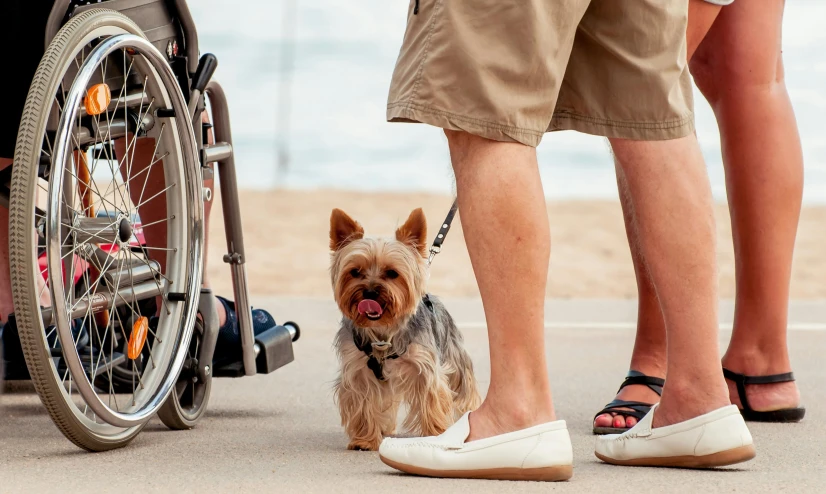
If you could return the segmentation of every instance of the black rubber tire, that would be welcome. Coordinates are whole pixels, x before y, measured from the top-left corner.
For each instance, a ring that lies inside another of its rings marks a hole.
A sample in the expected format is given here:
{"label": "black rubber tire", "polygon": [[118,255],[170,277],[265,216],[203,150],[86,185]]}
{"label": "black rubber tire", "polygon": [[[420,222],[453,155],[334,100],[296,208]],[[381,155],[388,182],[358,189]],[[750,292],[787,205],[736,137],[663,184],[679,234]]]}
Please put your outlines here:
{"label": "black rubber tire", "polygon": [[[200,382],[193,385],[198,387],[198,397],[197,402],[194,407],[184,409],[181,403],[179,393],[177,388],[178,384],[184,384],[181,380],[189,378],[182,372],[179,378],[179,382],[162,407],[158,411],[158,417],[169,429],[176,430],[188,430],[194,428],[204,415],[206,411],[211,393],[212,381],[213,379],[211,375],[203,382]],[[197,321],[190,345],[195,345],[196,339],[202,338],[203,330],[200,321]],[[185,383],[189,386],[194,384]]]}

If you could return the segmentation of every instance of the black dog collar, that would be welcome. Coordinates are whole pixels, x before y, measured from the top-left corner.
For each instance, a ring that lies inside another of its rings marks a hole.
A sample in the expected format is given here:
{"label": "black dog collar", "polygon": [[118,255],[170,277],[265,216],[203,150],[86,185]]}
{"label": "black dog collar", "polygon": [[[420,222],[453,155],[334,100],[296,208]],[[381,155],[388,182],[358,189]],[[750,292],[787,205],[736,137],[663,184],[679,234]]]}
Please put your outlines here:
{"label": "black dog collar", "polygon": [[[374,374],[378,381],[382,381],[386,380],[383,374],[383,361],[386,360],[399,358],[398,354],[394,352],[386,356],[380,361],[373,353],[373,342],[363,338],[358,332],[354,331],[353,336],[354,343],[358,349],[364,353],[368,358],[367,366]],[[435,314],[434,305],[427,294],[423,297],[422,302],[431,312]]]}

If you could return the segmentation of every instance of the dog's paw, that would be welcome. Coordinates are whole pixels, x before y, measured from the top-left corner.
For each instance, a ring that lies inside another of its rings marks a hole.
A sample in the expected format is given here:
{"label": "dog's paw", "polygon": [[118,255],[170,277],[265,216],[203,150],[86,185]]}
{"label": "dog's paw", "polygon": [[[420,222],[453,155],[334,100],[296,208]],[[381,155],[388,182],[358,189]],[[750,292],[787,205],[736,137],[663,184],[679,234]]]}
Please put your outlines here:
{"label": "dog's paw", "polygon": [[374,442],[363,440],[353,440],[348,444],[347,449],[357,451],[377,451],[380,443],[373,441]]}

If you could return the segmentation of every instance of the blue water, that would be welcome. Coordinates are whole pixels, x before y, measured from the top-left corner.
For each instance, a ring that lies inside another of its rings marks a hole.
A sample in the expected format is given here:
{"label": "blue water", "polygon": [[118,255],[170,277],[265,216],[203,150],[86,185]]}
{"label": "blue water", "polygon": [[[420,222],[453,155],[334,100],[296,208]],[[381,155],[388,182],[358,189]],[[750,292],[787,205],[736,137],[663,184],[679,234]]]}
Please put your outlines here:
{"label": "blue water", "polygon": [[[220,64],[216,78],[224,85],[230,100],[240,184],[249,188],[291,187],[296,188],[334,187],[360,190],[451,191],[452,181],[445,141],[441,131],[423,125],[389,124],[384,121],[387,89],[403,34],[407,9],[406,0],[297,0],[296,21],[284,29],[285,0],[246,0],[240,3],[223,0],[198,0],[189,2],[199,28],[201,50],[217,54]],[[803,143],[806,178],[804,198],[808,202],[826,203],[826,28],[826,3],[822,0],[795,0],[787,3],[784,21],[784,57],[788,89],[795,109]],[[612,163],[604,139],[571,132],[547,134],[539,148],[539,160],[546,192],[552,198],[613,198],[617,196]],[[715,196],[725,198],[719,141],[715,119],[699,92],[695,96],[698,136],[709,170]],[[277,129],[278,100],[276,94],[283,79],[281,55],[285,36],[294,46],[288,133]],[[289,160],[287,170],[277,170],[277,149],[286,150]]]}

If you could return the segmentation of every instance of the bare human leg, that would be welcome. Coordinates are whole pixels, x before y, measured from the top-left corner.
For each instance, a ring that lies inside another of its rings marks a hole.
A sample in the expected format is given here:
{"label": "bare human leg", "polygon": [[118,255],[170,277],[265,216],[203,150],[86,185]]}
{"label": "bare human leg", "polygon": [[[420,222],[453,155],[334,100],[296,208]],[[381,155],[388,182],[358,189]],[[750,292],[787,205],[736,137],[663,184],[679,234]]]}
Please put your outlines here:
{"label": "bare human leg", "polygon": [[[715,111],[721,135],[737,262],[737,295],[734,331],[723,365],[736,372],[752,375],[767,375],[791,371],[786,342],[787,305],[791,262],[802,193],[802,154],[794,114],[784,85],[781,50],[782,0],[774,1],[766,9],[742,2],[722,10],[702,0],[691,0],[687,41],[691,70],[696,83]],[[665,356],[665,330],[649,274],[642,267],[639,249],[631,237],[627,186],[618,173],[618,182],[638,285],[639,301],[637,335],[630,368],[654,376],[664,376]],[[797,406],[800,397],[794,382],[751,386],[746,392],[755,410],[773,410]],[[655,403],[660,398],[646,386],[627,386],[616,397],[620,399]],[[594,421],[597,427],[633,427],[637,419],[619,414],[602,414]],[[733,403],[740,404],[734,383],[728,382]]]}
{"label": "bare human leg", "polygon": [[555,420],[545,355],[544,338],[544,301],[550,251],[550,235],[543,190],[538,171],[535,149],[519,144],[492,141],[462,132],[446,131],[455,175],[464,234],[485,310],[490,345],[491,377],[488,393],[481,407],[470,415],[471,432],[468,441],[485,438]]}
{"label": "bare human leg", "polygon": [[631,231],[659,302],[666,331],[667,380],[653,426],[659,427],[678,423],[728,405],[728,395],[719,361],[715,229],[710,188],[701,153],[694,134],[683,138],[664,141],[638,141],[611,139],[622,181],[626,185],[629,199]]}
{"label": "bare human leg", "polygon": [[[664,378],[666,367],[666,349],[665,326],[657,297],[649,274],[646,270],[641,255],[639,246],[632,236],[631,221],[631,205],[627,185],[617,163],[617,181],[623,213],[638,289],[638,309],[636,338],[629,368],[649,376]],[[688,58],[690,59],[719,14],[722,7],[701,0],[693,0],[689,3],[688,24],[686,36]],[[654,404],[659,401],[659,395],[645,385],[630,385],[619,391],[616,399]],[[637,423],[637,418],[617,412],[603,414],[596,417],[594,423],[595,427],[612,427],[619,428],[632,427]]]}
{"label": "bare human leg", "polygon": [[[791,266],[802,198],[803,180],[802,151],[793,109],[785,86],[781,46],[781,30],[784,0],[772,0],[758,5],[753,2],[736,2],[724,9],[693,57],[690,66],[697,85],[713,108],[720,130],[736,262],[736,300],[733,332],[728,349],[722,361],[724,367],[740,374],[760,376],[791,372],[786,333]],[[797,407],[801,398],[794,382],[747,386],[746,391],[750,406],[759,412]],[[728,380],[732,403],[741,405],[735,384]]]}

